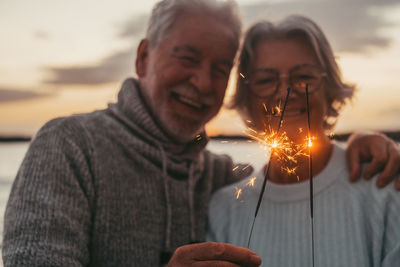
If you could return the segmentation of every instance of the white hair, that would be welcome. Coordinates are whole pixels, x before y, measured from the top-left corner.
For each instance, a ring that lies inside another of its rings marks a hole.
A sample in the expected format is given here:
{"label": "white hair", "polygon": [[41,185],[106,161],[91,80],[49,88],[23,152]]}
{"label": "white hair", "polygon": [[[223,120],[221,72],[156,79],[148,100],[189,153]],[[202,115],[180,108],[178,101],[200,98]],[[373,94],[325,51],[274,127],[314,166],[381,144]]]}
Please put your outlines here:
{"label": "white hair", "polygon": [[215,0],[162,0],[155,5],[149,20],[146,36],[152,46],[155,47],[159,45],[164,39],[169,30],[179,15],[185,12],[189,12],[202,15],[207,14],[219,19],[231,28],[237,41],[237,46],[238,46],[241,33],[241,21],[238,12],[237,4],[232,0],[225,1]]}
{"label": "white hair", "polygon": [[332,49],[328,41],[323,32],[315,22],[308,18],[298,15],[293,15],[288,17],[276,24],[266,21],[259,22],[255,24],[247,30],[241,49],[236,77],[237,82],[236,91],[229,107],[237,109],[242,116],[249,118],[248,106],[249,102],[248,89],[246,81],[240,78],[239,74],[243,75],[247,77],[254,54],[254,50],[258,42],[264,40],[271,40],[293,38],[300,38],[310,44],[318,60],[319,65],[326,73],[326,94],[328,106],[328,112],[324,122],[324,128],[329,129],[335,125],[339,112],[347,100],[352,100],[356,86],[343,82],[340,70],[335,59]]}

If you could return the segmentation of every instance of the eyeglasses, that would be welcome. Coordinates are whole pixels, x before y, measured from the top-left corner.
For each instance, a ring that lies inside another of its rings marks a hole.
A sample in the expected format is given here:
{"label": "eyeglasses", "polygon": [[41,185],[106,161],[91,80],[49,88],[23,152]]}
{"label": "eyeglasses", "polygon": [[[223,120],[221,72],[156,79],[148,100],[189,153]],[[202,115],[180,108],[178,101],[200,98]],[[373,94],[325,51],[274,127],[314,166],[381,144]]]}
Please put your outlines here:
{"label": "eyeglasses", "polygon": [[282,79],[287,77],[289,86],[293,92],[297,92],[299,94],[305,94],[306,90],[306,85],[308,85],[309,94],[319,89],[322,84],[323,78],[326,77],[326,73],[324,72],[317,66],[307,64],[303,65],[296,66],[290,70],[288,75],[281,75],[277,70],[271,69],[265,69],[259,70],[249,75],[248,84],[252,92],[256,95],[262,98],[269,97],[273,95],[277,92],[280,87]]}

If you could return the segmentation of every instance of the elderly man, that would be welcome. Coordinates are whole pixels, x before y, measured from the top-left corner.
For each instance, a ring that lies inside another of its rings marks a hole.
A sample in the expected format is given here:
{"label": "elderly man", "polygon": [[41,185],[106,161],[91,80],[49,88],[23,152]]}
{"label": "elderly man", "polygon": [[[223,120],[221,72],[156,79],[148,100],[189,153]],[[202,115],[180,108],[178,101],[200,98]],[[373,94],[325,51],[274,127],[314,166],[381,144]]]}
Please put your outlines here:
{"label": "elderly man", "polygon": [[[197,242],[204,240],[207,206],[211,193],[220,187],[241,178],[232,174],[233,163],[229,157],[214,154],[204,149],[207,142],[204,126],[220,110],[240,36],[240,24],[234,3],[202,0],[164,0],[156,5],[151,16],[146,38],[139,44],[135,68],[139,79],[127,79],[119,92],[118,103],[109,105],[109,109],[52,120],[38,132],[23,162],[13,185],[5,216],[3,258],[5,266],[157,266],[168,263],[168,266],[211,266],[219,264],[226,266],[259,266],[260,258],[249,250],[225,244]],[[387,153],[387,139],[373,135],[356,139],[354,152],[357,170],[358,157],[372,155],[359,150],[367,142],[369,150],[384,147],[383,153]]]}

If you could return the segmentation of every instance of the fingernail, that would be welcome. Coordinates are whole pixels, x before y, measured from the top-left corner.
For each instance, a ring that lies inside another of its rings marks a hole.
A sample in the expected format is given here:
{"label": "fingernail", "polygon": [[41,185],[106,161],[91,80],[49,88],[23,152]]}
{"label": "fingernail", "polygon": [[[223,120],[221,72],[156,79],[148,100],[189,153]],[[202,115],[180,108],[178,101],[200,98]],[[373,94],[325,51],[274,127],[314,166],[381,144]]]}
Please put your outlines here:
{"label": "fingernail", "polygon": [[252,255],[251,258],[251,262],[257,265],[260,265],[262,261],[260,257],[257,255]]}

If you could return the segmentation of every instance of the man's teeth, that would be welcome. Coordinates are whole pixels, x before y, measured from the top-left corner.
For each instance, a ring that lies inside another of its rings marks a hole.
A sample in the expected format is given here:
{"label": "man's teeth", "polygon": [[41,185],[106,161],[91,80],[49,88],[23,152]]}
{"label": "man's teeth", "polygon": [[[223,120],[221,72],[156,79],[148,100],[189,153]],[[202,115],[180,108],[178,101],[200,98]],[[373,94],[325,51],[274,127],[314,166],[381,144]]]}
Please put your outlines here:
{"label": "man's teeth", "polygon": [[192,99],[181,95],[177,95],[177,99],[181,102],[188,105],[196,108],[200,109],[204,106],[200,103],[199,103]]}

